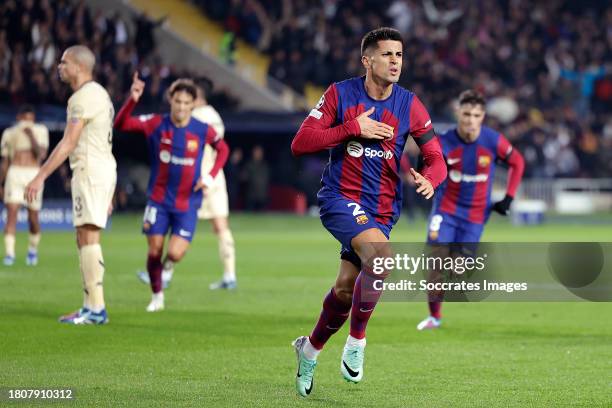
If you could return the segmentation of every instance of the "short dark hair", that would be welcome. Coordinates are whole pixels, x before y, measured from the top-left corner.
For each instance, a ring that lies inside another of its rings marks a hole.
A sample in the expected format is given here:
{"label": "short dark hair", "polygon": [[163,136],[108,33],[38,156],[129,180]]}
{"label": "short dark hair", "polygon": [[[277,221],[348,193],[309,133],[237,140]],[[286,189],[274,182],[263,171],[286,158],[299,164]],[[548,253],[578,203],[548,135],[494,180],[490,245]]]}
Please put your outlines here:
{"label": "short dark hair", "polygon": [[167,92],[168,99],[172,98],[173,95],[178,92],[185,92],[191,95],[194,100],[197,98],[197,89],[195,83],[191,79],[183,78],[179,78],[172,83],[169,88]]}
{"label": "short dark hair", "polygon": [[213,86],[213,82],[207,77],[203,76],[201,76],[194,79],[194,82],[196,86],[201,92],[204,99],[209,95],[212,93]]}
{"label": "short dark hair", "polygon": [[486,100],[482,94],[475,90],[469,89],[462,92],[459,96],[459,105],[468,104],[476,105],[480,105],[484,108],[486,104]]}
{"label": "short dark hair", "polygon": [[365,34],[361,42],[361,55],[365,55],[365,53],[369,48],[374,47],[378,47],[378,42],[381,41],[388,40],[399,41],[403,44],[403,40],[401,35],[399,31],[393,28],[387,27],[380,27]]}
{"label": "short dark hair", "polygon": [[24,104],[20,106],[17,112],[18,115],[29,114],[27,113],[35,114],[35,110],[33,106],[29,104]]}

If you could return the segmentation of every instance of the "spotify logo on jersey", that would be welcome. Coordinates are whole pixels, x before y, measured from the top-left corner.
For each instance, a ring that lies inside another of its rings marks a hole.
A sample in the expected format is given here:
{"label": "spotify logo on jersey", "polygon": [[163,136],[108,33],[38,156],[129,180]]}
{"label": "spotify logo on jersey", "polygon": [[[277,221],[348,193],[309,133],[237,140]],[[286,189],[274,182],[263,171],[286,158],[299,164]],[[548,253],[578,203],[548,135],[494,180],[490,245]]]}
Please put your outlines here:
{"label": "spotify logo on jersey", "polygon": [[370,147],[365,148],[359,142],[355,141],[351,141],[347,143],[346,148],[347,153],[352,157],[358,158],[365,155],[366,158],[371,159],[376,158],[380,158],[388,160],[392,159],[394,156],[393,152],[389,150],[380,150]]}
{"label": "spotify logo on jersey", "polygon": [[161,150],[160,153],[159,158],[160,156],[160,161],[163,163],[168,163],[170,162],[172,157],[170,152],[166,150]]}
{"label": "spotify logo on jersey", "polygon": [[357,158],[362,156],[364,152],[364,148],[363,147],[359,142],[355,141],[349,141],[346,148],[348,154],[353,157]]}

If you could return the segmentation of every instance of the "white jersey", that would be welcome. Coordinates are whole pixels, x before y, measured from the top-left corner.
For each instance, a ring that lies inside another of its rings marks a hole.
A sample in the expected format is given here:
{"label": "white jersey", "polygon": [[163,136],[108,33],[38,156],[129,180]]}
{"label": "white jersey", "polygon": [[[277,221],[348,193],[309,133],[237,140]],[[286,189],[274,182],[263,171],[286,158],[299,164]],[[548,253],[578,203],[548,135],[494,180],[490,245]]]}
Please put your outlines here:
{"label": "white jersey", "polygon": [[69,99],[67,110],[67,120],[76,119],[82,119],[85,123],[76,147],[69,157],[71,170],[77,168],[88,171],[93,169],[116,172],[116,163],[112,153],[112,130],[114,114],[114,108],[107,92],[101,85],[94,81],[90,81],[81,86]]}
{"label": "white jersey", "polygon": [[2,133],[1,148],[1,157],[10,159],[11,161],[17,151],[29,151],[33,148],[29,138],[24,131],[27,129],[31,129],[34,139],[40,148],[48,149],[49,143],[49,133],[46,126],[29,121],[22,120],[17,122],[14,126],[7,129]]}
{"label": "white jersey", "polygon": [[[223,122],[218,112],[210,105],[196,107],[192,112],[192,116],[196,119],[213,127],[218,136],[218,140],[224,138],[224,132],[225,130]],[[216,151],[208,144],[206,144],[201,167],[201,174],[208,174],[214,165],[216,158]]]}

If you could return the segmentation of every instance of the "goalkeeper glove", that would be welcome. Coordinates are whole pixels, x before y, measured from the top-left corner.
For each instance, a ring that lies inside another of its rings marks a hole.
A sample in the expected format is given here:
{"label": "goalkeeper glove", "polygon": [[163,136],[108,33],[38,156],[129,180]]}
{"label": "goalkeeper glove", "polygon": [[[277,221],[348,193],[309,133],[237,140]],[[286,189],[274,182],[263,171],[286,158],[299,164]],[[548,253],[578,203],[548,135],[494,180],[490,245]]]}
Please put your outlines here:
{"label": "goalkeeper glove", "polygon": [[493,206],[493,210],[502,215],[502,216],[506,216],[507,215],[514,197],[507,195],[506,195],[502,201],[496,202]]}

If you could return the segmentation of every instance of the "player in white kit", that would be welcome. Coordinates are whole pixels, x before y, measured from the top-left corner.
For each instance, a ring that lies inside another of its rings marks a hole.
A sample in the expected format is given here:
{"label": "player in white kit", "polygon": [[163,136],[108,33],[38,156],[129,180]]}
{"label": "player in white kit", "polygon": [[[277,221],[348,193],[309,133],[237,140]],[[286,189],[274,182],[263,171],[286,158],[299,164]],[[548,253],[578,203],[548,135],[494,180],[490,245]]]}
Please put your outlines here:
{"label": "player in white kit", "polygon": [[41,237],[39,219],[38,215],[42,205],[42,189],[32,203],[27,203],[24,197],[24,191],[26,186],[35,176],[39,170],[41,161],[46,157],[49,141],[49,133],[47,127],[41,124],[35,123],[35,113],[33,107],[25,105],[18,110],[17,123],[3,132],[1,142],[1,151],[2,161],[0,173],[0,186],[4,181],[4,191],[3,198],[7,214],[4,232],[5,251],[4,266],[12,266],[15,261],[15,236],[18,213],[20,206],[26,206],[28,211],[29,237],[28,252],[26,258],[26,265],[36,265],[38,261],[38,247]]}
{"label": "player in white kit", "polygon": [[[211,220],[213,230],[217,237],[218,241],[219,256],[224,269],[222,279],[209,285],[211,290],[222,289],[235,289],[237,285],[235,266],[235,248],[233,236],[228,224],[229,209],[228,196],[225,176],[222,169],[215,179],[213,184],[207,191],[198,214],[198,219]],[[204,78],[194,80],[198,89],[198,96],[192,116],[197,119],[212,126],[218,134],[224,137],[225,128],[219,113],[206,101],[206,94],[212,90],[211,82]],[[201,167],[203,172],[207,172],[212,168],[217,153],[207,145]]]}
{"label": "player in white kit", "polygon": [[69,84],[74,93],[68,101],[66,126],[63,137],[42,166],[36,176],[28,185],[25,192],[28,202],[32,202],[42,189],[44,180],[68,158],[72,172],[71,182],[73,211],[73,224],[76,228],[77,245],[84,288],[84,306],[74,313],[60,317],[60,322],[72,324],[104,324],[108,322],[103,291],[104,262],[100,242],[100,230],[105,228],[108,216],[112,209],[112,199],[116,183],[116,163],[112,153],[112,129],[114,114],[114,109],[107,91],[99,84],[93,80],[94,54],[86,46],[78,45],[67,48],[63,54],[58,67],[60,77],[62,81]]}

